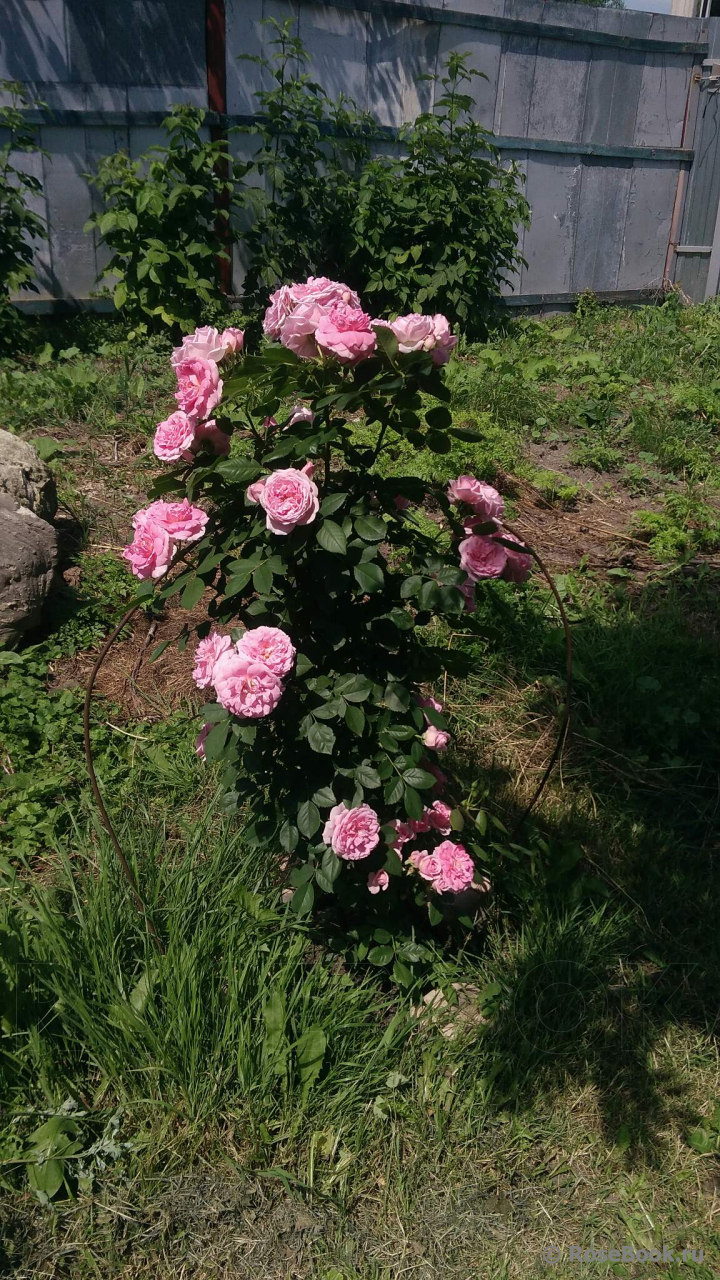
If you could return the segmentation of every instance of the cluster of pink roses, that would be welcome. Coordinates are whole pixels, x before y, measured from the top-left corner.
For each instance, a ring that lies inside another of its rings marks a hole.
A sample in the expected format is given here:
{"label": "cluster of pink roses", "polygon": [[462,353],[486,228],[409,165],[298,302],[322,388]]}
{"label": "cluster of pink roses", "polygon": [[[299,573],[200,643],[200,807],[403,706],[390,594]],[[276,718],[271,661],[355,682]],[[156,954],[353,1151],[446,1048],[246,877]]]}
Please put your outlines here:
{"label": "cluster of pink roses", "polygon": [[181,502],[167,502],[160,500],[137,512],[133,517],[134,536],[132,541],[123,551],[123,556],[129,563],[132,571],[138,579],[159,578],[165,574],[174,555],[179,542],[194,542],[203,536],[208,519],[207,514],[184,498]]}
{"label": "cluster of pink roses", "polygon": [[431,851],[419,850],[411,854],[408,861],[418,872],[422,878],[430,883],[434,891],[440,893],[445,892],[458,893],[468,888],[472,884],[475,872],[475,868],[472,859],[463,846],[446,839]]}
{"label": "cluster of pink roses", "polygon": [[[340,803],[332,808],[323,831],[323,840],[342,860],[359,861],[369,856],[379,843],[380,822],[377,813],[366,803],[351,809]],[[474,863],[463,846],[446,839],[432,851],[420,850],[410,855],[407,863],[426,880],[436,892],[458,893],[472,884],[475,873]],[[397,832],[406,827],[410,833],[406,838],[414,839],[419,831],[435,830],[442,834],[450,834],[450,808],[437,800],[430,810],[424,810],[428,818],[421,822],[404,824],[396,820],[394,824]],[[370,894],[386,891],[389,886],[389,875],[384,869],[369,873],[367,883]],[[401,855],[402,844],[406,841],[400,837],[391,845]],[[483,888],[489,888],[488,881],[482,881]]]}
{"label": "cluster of pink roses", "polygon": [[283,680],[294,664],[296,651],[289,637],[280,628],[261,626],[244,632],[240,639],[234,644],[229,636],[214,632],[197,644],[193,680],[200,689],[214,686],[218,703],[242,719],[251,720],[262,718],[270,714],[279,702],[284,690]]}
{"label": "cluster of pink roses", "polygon": [[243,351],[244,332],[231,327],[220,333],[216,328],[207,326],[184,338],[181,346],[173,351],[171,362],[177,376],[177,389],[174,395],[179,408],[157,427],[153,447],[157,457],[166,462],[192,461],[194,454],[206,443],[219,455],[228,455],[230,447],[229,438],[209,416],[219,403],[222,397],[223,383],[219,375],[218,363]]}
{"label": "cluster of pink roses", "polygon": [[[471,509],[462,522],[467,536],[459,543],[460,563],[468,576],[461,589],[466,599],[466,610],[472,612],[475,607],[474,591],[477,581],[489,578],[500,578],[517,583],[525,582],[531,571],[532,557],[517,538],[502,527],[499,522],[504,512],[504,500],[496,489],[472,476],[464,475],[449,483],[447,491],[450,500]],[[477,527],[491,522],[496,523],[496,532],[476,534]],[[519,549],[515,551],[502,543],[516,543]]]}
{"label": "cluster of pink roses", "polygon": [[301,359],[315,359],[322,356],[333,358],[342,364],[355,364],[372,355],[377,347],[376,329],[381,326],[390,328],[397,338],[400,352],[429,351],[435,364],[445,364],[458,340],[451,333],[447,319],[441,315],[427,316],[411,314],[390,322],[375,320],[362,310],[358,294],[347,285],[324,277],[310,277],[305,283],[282,287],[272,294],[264,320],[264,330],[267,336],[280,342]]}

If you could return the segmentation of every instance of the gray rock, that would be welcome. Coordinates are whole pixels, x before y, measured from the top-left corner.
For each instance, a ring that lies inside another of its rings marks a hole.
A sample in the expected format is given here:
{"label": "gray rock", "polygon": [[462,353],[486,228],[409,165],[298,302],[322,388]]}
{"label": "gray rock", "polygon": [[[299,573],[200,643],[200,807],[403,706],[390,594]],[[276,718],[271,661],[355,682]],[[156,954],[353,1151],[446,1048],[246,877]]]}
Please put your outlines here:
{"label": "gray rock", "polygon": [[28,508],[43,520],[52,520],[57,510],[57,496],[54,478],[47,464],[42,461],[34,447],[19,437],[0,429],[0,495],[4,494],[11,498],[16,506]]}
{"label": "gray rock", "polygon": [[57,536],[53,527],[26,507],[18,507],[6,497],[0,495],[0,645],[15,645],[23,634],[39,625],[45,601],[54,584],[58,559]]}

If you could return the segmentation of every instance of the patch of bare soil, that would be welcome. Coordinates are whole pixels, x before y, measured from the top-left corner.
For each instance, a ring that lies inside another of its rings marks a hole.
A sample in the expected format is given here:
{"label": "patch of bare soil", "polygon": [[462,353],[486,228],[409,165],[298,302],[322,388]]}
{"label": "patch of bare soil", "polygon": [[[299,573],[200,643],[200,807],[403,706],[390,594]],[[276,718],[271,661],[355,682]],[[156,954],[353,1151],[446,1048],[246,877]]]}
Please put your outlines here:
{"label": "patch of bare soil", "polygon": [[[601,496],[588,490],[580,494],[573,510],[550,501],[528,481],[513,478],[514,499],[519,511],[512,527],[525,537],[552,570],[562,572],[577,567],[583,557],[588,568],[602,572],[614,567],[624,567],[645,573],[655,565],[643,542],[630,536],[627,531],[630,517],[635,509],[648,506],[647,500],[634,499],[622,492],[611,491]],[[581,480],[579,471],[572,472],[563,466],[562,473],[574,479]],[[547,455],[541,461],[547,465]]]}
{"label": "patch of bare soil", "polygon": [[[175,600],[167,601],[162,619],[152,620],[142,613],[136,614],[123,636],[116,641],[99,671],[95,685],[95,696],[107,698],[124,711],[128,720],[160,721],[182,706],[197,702],[197,692],[191,677],[194,661],[195,642],[192,635],[183,649],[176,642],[186,628],[191,629],[207,619],[208,592],[192,610],[182,609]],[[53,688],[86,687],[98,652],[85,652],[55,662]],[[154,650],[163,640],[172,642],[153,663],[150,659]]]}

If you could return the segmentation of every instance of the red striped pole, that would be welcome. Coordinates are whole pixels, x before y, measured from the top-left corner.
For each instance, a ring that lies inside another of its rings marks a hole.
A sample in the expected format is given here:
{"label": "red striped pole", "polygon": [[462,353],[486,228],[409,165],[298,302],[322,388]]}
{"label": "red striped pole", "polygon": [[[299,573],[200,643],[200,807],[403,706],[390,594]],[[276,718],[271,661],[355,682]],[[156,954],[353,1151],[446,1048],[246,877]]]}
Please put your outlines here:
{"label": "red striped pole", "polygon": [[[227,114],[226,66],[226,23],[225,0],[206,0],[205,11],[206,59],[208,109],[223,116]],[[220,285],[224,293],[231,293],[232,264],[230,259],[219,258]],[[228,255],[232,252],[228,222],[225,217],[217,217],[216,232]],[[227,132],[224,124],[210,126],[211,141],[227,141]],[[217,198],[217,208],[229,209],[229,199],[226,193]],[[226,179],[229,175],[227,162],[223,161],[218,171],[220,176]]]}

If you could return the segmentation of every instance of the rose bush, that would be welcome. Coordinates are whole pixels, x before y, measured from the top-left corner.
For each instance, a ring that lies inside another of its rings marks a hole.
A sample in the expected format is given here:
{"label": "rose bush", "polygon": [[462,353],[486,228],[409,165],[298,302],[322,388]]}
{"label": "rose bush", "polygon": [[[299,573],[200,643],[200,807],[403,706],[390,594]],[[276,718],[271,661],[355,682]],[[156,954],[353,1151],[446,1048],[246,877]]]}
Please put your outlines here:
{"label": "rose bush", "polygon": [[[452,731],[440,702],[426,691],[452,661],[452,653],[434,646],[428,624],[438,618],[470,625],[476,584],[501,576],[517,583],[529,574],[530,556],[499,524],[504,505],[498,492],[471,476],[458,477],[447,489],[408,477],[382,478],[375,463],[394,438],[405,437],[416,447],[447,453],[451,437],[476,438],[453,424],[442,369],[456,342],[442,316],[408,315],[389,324],[373,321],[343,283],[313,278],[301,285],[284,286],[271,297],[266,315],[267,343],[256,356],[207,328],[186,339],[174,362],[181,409],[157,429],[174,444],[160,453],[170,468],[153,485],[150,505],[135,517],[135,538],[125,554],[148,595],[157,579],[174,567],[158,591],[193,609],[207,592],[207,619],[197,626],[194,682],[215,696],[202,707],[197,754],[220,764],[225,811],[243,811],[247,842],[263,845],[278,862],[290,855],[294,910],[307,914],[316,900],[336,900],[360,953],[380,964],[394,961],[396,977],[403,982],[423,949],[408,937],[419,910],[437,925],[461,891],[487,892],[492,859],[471,806],[459,804],[460,788],[438,765],[439,754],[452,746]],[[429,497],[442,516],[437,538],[426,535],[414,514]],[[360,413],[378,432],[373,449],[355,445],[350,418]],[[216,432],[234,445],[224,457],[212,441]]]}

